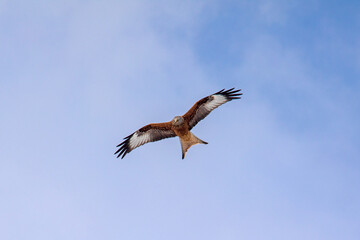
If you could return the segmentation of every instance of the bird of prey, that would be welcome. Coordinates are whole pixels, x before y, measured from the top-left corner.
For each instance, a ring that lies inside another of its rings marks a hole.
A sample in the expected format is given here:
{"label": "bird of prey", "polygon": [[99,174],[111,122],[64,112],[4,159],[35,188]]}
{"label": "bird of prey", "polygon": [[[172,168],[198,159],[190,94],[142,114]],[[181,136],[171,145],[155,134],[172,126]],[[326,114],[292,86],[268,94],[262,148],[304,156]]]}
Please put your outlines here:
{"label": "bird of prey", "polygon": [[113,154],[119,154],[116,156],[122,158],[136,148],[146,143],[157,141],[167,138],[179,136],[182,150],[182,159],[184,159],[186,153],[190,147],[196,144],[208,144],[208,143],[200,139],[190,132],[190,131],[197,123],[203,119],[213,110],[221,105],[234,99],[240,99],[241,92],[240,94],[241,89],[237,90],[232,89],[226,90],[224,89],[206,97],[198,101],[182,116],[175,116],[170,122],[158,123],[152,123],[145,126],[128,136],[124,138],[124,141],[116,146],[120,148]]}

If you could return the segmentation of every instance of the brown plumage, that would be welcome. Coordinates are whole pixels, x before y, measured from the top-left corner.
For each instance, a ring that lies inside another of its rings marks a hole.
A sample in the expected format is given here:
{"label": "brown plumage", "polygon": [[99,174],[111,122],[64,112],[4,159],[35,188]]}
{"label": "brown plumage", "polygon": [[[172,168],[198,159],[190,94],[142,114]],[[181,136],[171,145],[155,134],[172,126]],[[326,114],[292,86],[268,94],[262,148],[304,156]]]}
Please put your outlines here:
{"label": "brown plumage", "polygon": [[134,149],[146,143],[156,141],[167,138],[178,136],[180,140],[182,149],[182,159],[184,159],[186,153],[190,147],[196,144],[206,144],[208,143],[198,138],[192,133],[190,131],[197,123],[203,119],[213,110],[223,104],[234,99],[241,99],[240,95],[242,95],[241,90],[235,90],[233,88],[225,91],[225,89],[204,98],[195,103],[189,111],[182,116],[176,116],[171,122],[157,123],[152,123],[141,128],[132,134],[124,138],[124,141],[118,145],[119,149],[115,153],[119,157],[124,158],[125,155]]}

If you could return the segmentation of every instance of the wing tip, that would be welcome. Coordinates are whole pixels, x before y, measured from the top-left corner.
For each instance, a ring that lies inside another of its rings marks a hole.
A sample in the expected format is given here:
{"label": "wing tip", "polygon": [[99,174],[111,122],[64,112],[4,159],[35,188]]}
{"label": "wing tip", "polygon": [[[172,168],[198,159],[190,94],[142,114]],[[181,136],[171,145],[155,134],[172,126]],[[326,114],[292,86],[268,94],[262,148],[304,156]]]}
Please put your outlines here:
{"label": "wing tip", "polygon": [[220,91],[214,94],[214,95],[219,94],[224,96],[230,101],[236,99],[241,99],[241,97],[240,97],[243,93],[239,92],[243,89],[239,89],[231,88],[227,90],[223,89]]}
{"label": "wing tip", "polygon": [[130,135],[124,138],[124,141],[117,145],[116,147],[119,147],[114,154],[114,155],[119,154],[115,157],[117,158],[121,157],[122,160],[125,156],[127,154],[130,152],[129,144],[130,138],[133,134]]}

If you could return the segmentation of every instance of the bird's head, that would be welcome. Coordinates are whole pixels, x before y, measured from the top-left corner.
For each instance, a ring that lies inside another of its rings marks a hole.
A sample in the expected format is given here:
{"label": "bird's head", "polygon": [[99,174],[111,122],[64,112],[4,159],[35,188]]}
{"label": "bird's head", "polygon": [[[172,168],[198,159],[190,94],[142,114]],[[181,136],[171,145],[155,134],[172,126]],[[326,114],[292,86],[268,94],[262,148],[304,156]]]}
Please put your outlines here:
{"label": "bird's head", "polygon": [[183,124],[184,123],[184,119],[180,116],[177,116],[173,118],[172,123],[174,126],[179,126]]}

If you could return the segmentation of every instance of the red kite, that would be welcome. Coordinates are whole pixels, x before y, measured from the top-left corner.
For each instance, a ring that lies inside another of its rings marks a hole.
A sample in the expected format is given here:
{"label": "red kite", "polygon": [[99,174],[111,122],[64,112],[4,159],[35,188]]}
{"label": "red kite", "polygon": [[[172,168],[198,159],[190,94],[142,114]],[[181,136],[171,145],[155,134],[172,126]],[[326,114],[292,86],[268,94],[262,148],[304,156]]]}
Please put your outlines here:
{"label": "red kite", "polygon": [[120,148],[113,154],[118,154],[118,157],[124,158],[125,155],[134,149],[146,143],[157,141],[167,138],[178,136],[180,140],[182,149],[182,159],[184,159],[186,153],[190,147],[196,144],[206,144],[208,143],[200,139],[190,132],[190,131],[197,123],[203,119],[213,110],[223,104],[234,99],[241,99],[240,95],[242,95],[241,90],[236,90],[232,89],[226,90],[224,89],[202,99],[195,103],[189,111],[182,116],[176,116],[171,122],[157,123],[151,123],[141,128],[132,134],[124,138],[124,141],[116,146]]}

